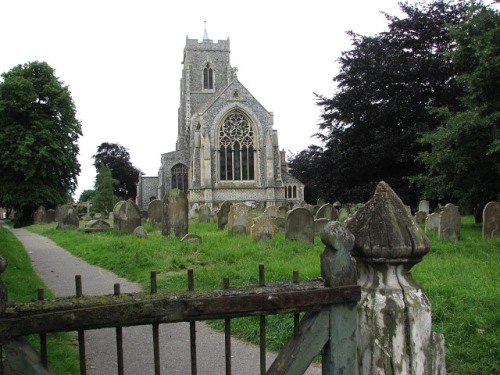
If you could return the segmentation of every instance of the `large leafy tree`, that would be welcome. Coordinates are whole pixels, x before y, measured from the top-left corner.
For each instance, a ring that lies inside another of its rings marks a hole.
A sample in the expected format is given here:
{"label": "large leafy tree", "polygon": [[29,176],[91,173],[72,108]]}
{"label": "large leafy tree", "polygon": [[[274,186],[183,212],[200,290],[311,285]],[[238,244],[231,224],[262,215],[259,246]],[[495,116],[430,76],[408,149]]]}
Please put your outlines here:
{"label": "large leafy tree", "polygon": [[114,193],[114,187],[120,182],[117,180],[112,178],[112,174],[110,169],[105,165],[101,165],[98,173],[96,177],[95,188],[95,194],[92,200],[94,210],[107,213],[111,212],[115,204],[118,200]]}
{"label": "large leafy tree", "polygon": [[419,172],[421,168],[414,158],[424,148],[417,140],[421,132],[435,129],[438,123],[428,110],[429,106],[447,106],[455,108],[461,88],[454,78],[455,72],[451,59],[446,54],[455,47],[448,31],[448,24],[458,24],[462,19],[465,11],[462,3],[454,4],[443,1],[438,1],[424,5],[399,4],[405,17],[386,16],[389,30],[373,36],[364,36],[350,32],[353,49],[343,53],[339,60],[340,72],[334,79],[337,85],[333,98],[318,96],[318,105],[322,107],[319,137],[324,145],[319,169],[324,171],[316,182],[325,198],[348,201],[367,201],[378,181],[386,180],[402,198],[409,203],[418,199],[418,192],[412,190],[405,177]]}
{"label": "large leafy tree", "polygon": [[80,165],[77,160],[79,149],[77,142],[82,133],[80,123],[76,118],[76,110],[68,87],[54,75],[54,70],[47,63],[36,61],[17,66],[2,75],[3,80],[0,84],[0,143],[1,147],[0,158],[0,205],[16,209],[21,215],[17,225],[29,224],[32,220],[32,215],[39,205],[50,207],[67,202],[71,194],[76,188]]}
{"label": "large leafy tree", "polygon": [[458,77],[465,87],[465,92],[461,99],[462,108],[440,108],[435,110],[444,121],[436,130],[425,135],[422,141],[431,145],[431,150],[421,154],[420,159],[426,165],[426,172],[415,179],[428,196],[458,201],[462,207],[477,208],[476,213],[480,214],[487,201],[500,199],[500,30],[500,14],[496,9],[475,3],[469,10],[465,21],[451,28],[451,34],[458,46],[451,55],[454,62],[462,73]]}
{"label": "large leafy tree", "polygon": [[130,162],[130,155],[127,149],[119,144],[105,142],[97,147],[97,153],[93,157],[97,173],[99,173],[101,166],[106,166],[111,170],[112,178],[119,182],[114,187],[114,194],[123,200],[131,199],[135,199],[137,194],[137,185],[139,178],[140,171]]}

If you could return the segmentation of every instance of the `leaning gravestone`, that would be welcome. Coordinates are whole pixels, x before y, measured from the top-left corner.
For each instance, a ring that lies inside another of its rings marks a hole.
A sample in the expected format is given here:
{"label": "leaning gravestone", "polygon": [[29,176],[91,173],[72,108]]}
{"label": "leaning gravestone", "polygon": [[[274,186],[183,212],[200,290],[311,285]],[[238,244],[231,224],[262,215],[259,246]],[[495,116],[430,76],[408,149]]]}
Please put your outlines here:
{"label": "leaning gravestone", "polygon": [[217,212],[217,224],[219,229],[224,229],[224,228],[228,223],[228,217],[231,205],[233,204],[228,201],[224,201],[220,206],[219,210]]}
{"label": "leaning gravestone", "polygon": [[458,241],[460,238],[460,216],[459,207],[449,203],[444,207],[442,211],[441,218],[438,230],[438,239],[445,239],[454,241]]}
{"label": "leaning gravestone", "polygon": [[90,231],[94,230],[97,231],[102,231],[107,230],[111,228],[110,224],[100,218],[96,219],[93,219],[89,221],[85,224],[85,229],[87,229]]}
{"label": "leaning gravestone", "polygon": [[327,218],[325,219],[331,220],[329,221],[336,220],[338,217],[338,213],[336,209],[332,204],[326,203],[320,207],[316,213],[316,219]]}
{"label": "leaning gravestone", "polygon": [[250,234],[251,230],[252,222],[252,216],[250,207],[243,203],[238,203],[231,206],[228,217],[228,231],[233,234]]}
{"label": "leaning gravestone", "polygon": [[210,222],[211,218],[211,211],[209,206],[205,204],[202,204],[199,208],[198,214],[198,218],[199,222]]}
{"label": "leaning gravestone", "polygon": [[188,233],[189,213],[189,203],[185,193],[178,189],[171,189],[165,196],[163,200],[163,216],[162,235],[167,236],[172,234],[180,239]]}
{"label": "leaning gravestone", "polygon": [[314,242],[314,219],[312,213],[305,208],[297,207],[288,212],[286,220],[285,237],[288,240],[298,240],[306,243],[313,244]]}
{"label": "leaning gravestone", "polygon": [[426,213],[427,214],[429,214],[430,210],[429,201],[425,200],[421,200],[419,203],[418,211],[422,211]]}
{"label": "leaning gravestone", "polygon": [[483,211],[483,224],[482,233],[483,239],[488,239],[493,237],[500,236],[500,202],[493,201],[486,204]]}
{"label": "leaning gravestone", "polygon": [[44,206],[39,206],[37,210],[35,211],[34,216],[34,223],[37,224],[44,224],[48,222],[47,219],[47,214],[46,210]]}
{"label": "leaning gravestone", "polygon": [[441,215],[438,213],[434,213],[427,215],[425,222],[425,231],[426,233],[432,231],[438,231],[439,225],[441,219]]}
{"label": "leaning gravestone", "polygon": [[128,234],[133,233],[135,228],[141,225],[141,216],[139,208],[135,202],[130,199],[126,201],[121,201],[116,204],[113,210],[114,223],[114,227],[122,234]]}
{"label": "leaning gravestone", "polygon": [[415,220],[417,224],[421,225],[425,224],[425,222],[427,217],[427,213],[423,211],[419,211],[415,213]]}
{"label": "leaning gravestone", "polygon": [[63,206],[58,206],[57,211],[57,216],[58,220],[57,229],[75,228],[79,228],[79,218],[78,214],[77,209],[69,205],[61,205]]}
{"label": "leaning gravestone", "polygon": [[162,201],[158,199],[151,200],[148,206],[148,223],[155,229],[161,229],[162,224],[163,212],[163,205]]}
{"label": "leaning gravestone", "polygon": [[252,239],[256,241],[273,240],[276,238],[277,231],[277,227],[276,218],[272,217],[261,216],[254,219],[253,225],[251,227],[251,235]]}

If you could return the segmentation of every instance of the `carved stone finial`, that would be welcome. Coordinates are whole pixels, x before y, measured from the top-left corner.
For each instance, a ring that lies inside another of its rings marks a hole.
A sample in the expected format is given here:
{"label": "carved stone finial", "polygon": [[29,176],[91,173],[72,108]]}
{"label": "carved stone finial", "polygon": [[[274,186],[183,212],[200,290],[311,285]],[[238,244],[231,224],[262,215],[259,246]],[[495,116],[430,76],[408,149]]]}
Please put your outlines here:
{"label": "carved stone finial", "polygon": [[429,252],[431,245],[429,240],[423,231],[408,213],[403,203],[387,183],[380,181],[373,196],[356,214],[347,224],[348,229],[356,236],[354,247],[352,252],[355,257],[362,258],[366,261],[381,262],[419,262],[423,256]]}

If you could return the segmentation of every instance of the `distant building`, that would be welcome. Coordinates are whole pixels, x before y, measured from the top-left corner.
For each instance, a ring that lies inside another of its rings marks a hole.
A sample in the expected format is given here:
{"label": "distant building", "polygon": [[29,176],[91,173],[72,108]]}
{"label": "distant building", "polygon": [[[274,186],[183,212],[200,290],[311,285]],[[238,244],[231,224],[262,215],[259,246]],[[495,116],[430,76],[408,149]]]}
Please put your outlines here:
{"label": "distant building", "polygon": [[265,205],[277,205],[287,201],[304,201],[304,184],[287,173],[284,151],[280,151],[277,130],[273,129],[273,113],[266,110],[238,80],[237,69],[230,66],[230,39],[212,42],[205,31],[203,41],[187,38],[182,62],[183,66],[180,88],[180,106],[178,112],[178,133],[176,150],[162,154],[158,177],[141,176],[138,185],[137,203],[141,209],[146,209],[150,199],[161,198],[172,188],[177,188],[186,192],[190,203],[205,203],[211,206],[227,200],[265,203]]}

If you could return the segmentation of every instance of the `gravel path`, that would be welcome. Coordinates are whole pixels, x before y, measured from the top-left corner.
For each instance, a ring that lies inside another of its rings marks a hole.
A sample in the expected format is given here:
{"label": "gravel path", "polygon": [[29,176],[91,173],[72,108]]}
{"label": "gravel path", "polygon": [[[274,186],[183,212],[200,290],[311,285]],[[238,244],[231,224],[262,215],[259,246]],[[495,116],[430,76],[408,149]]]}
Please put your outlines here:
{"label": "gravel path", "polygon": [[[120,283],[121,293],[129,293],[139,291],[139,286],[101,268],[93,266],[74,256],[47,238],[23,229],[11,229],[15,236],[20,240],[31,257],[35,269],[51,291],[58,297],[74,295],[75,291],[74,275],[81,275],[84,295],[96,295],[113,294],[114,283]],[[160,324],[161,370],[162,374],[191,374],[190,362],[189,324],[186,323]],[[154,374],[153,359],[152,326],[123,327],[124,359],[125,374],[136,375]],[[108,375],[117,373],[115,335],[115,329],[86,330],[87,373],[91,375]],[[198,374],[220,375],[225,373],[224,335],[211,329],[203,323],[196,323]],[[232,373],[236,375],[254,375],[259,373],[259,347],[232,338]],[[305,373],[311,375],[321,374],[321,369],[315,364]],[[267,353],[267,366],[271,364],[275,356],[273,353]]]}

